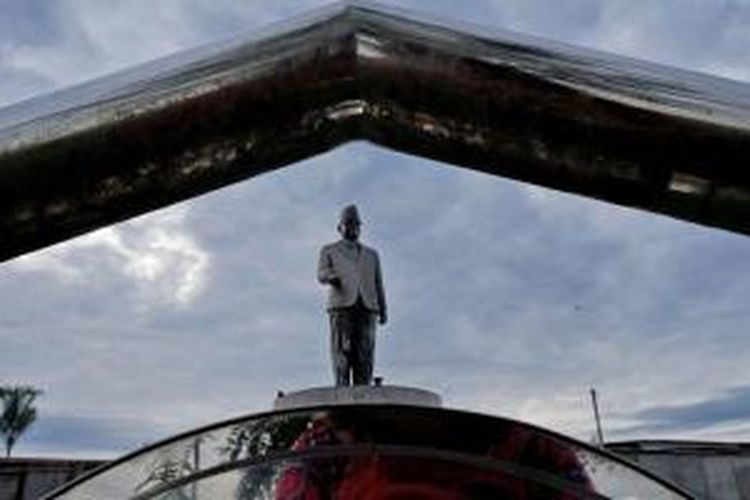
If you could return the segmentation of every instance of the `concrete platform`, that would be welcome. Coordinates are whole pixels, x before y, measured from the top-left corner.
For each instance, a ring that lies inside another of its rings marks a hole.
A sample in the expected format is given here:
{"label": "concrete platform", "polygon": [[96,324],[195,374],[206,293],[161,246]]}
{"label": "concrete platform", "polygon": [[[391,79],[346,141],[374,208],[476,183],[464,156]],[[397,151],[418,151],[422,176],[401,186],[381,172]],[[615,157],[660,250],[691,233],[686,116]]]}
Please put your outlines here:
{"label": "concrete platform", "polygon": [[275,398],[273,410],[285,410],[328,405],[379,404],[394,404],[427,407],[442,407],[442,402],[440,396],[432,392],[423,389],[399,386],[387,385],[383,386],[360,386],[322,387],[312,388],[288,393]]}

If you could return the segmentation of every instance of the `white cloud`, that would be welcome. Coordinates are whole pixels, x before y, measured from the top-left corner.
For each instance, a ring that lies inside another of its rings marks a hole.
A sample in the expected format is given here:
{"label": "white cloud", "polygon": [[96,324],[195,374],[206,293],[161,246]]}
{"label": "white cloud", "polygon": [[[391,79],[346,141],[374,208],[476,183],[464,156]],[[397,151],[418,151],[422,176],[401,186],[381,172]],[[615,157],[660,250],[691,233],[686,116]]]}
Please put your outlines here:
{"label": "white cloud", "polygon": [[[185,227],[188,208],[183,206],[152,214],[131,222],[102,229],[49,249],[20,257],[9,264],[9,268],[22,272],[38,272],[47,273],[67,284],[80,284],[92,282],[103,276],[114,274],[124,277],[137,292],[138,308],[142,310],[165,306],[187,306],[199,296],[207,284],[211,258],[209,253],[203,249]],[[96,260],[97,266],[91,266],[92,259]]]}

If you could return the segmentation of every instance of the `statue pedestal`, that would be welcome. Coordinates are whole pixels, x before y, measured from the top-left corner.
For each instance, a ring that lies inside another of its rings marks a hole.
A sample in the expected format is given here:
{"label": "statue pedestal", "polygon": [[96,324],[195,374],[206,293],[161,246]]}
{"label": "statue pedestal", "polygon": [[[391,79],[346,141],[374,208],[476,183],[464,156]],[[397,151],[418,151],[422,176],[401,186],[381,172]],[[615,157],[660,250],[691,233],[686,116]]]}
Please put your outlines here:
{"label": "statue pedestal", "polygon": [[302,390],[281,395],[275,399],[273,407],[275,411],[295,409],[319,406],[367,404],[365,405],[405,405],[438,408],[443,405],[440,396],[432,392],[417,388],[385,385],[379,386],[361,386],[321,387]]}

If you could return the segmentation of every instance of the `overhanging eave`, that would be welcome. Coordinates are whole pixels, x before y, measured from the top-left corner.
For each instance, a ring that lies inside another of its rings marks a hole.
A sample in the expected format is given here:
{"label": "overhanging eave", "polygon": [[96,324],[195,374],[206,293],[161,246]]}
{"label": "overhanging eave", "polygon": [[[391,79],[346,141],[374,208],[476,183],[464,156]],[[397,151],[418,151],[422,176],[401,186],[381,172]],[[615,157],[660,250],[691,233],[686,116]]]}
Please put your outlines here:
{"label": "overhanging eave", "polygon": [[347,3],[312,14],[310,18],[259,38],[240,39],[177,56],[0,111],[0,258],[6,259],[318,154],[349,140],[363,139],[401,151],[475,169],[750,235],[750,180],[745,172],[750,158],[750,93],[748,85],[506,33],[488,34],[362,3]]}

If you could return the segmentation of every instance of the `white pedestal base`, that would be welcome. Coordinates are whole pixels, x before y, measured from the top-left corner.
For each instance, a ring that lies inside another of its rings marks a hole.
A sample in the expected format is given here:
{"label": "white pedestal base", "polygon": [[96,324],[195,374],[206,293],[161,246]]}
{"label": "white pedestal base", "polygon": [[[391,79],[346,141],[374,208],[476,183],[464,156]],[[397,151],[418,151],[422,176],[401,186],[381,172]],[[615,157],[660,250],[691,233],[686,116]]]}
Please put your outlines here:
{"label": "white pedestal base", "polygon": [[285,394],[276,398],[273,406],[274,410],[286,410],[317,406],[366,404],[370,405],[377,404],[395,404],[428,407],[442,407],[442,402],[440,396],[429,391],[416,388],[396,386],[344,386],[340,387],[322,387],[306,389]]}

